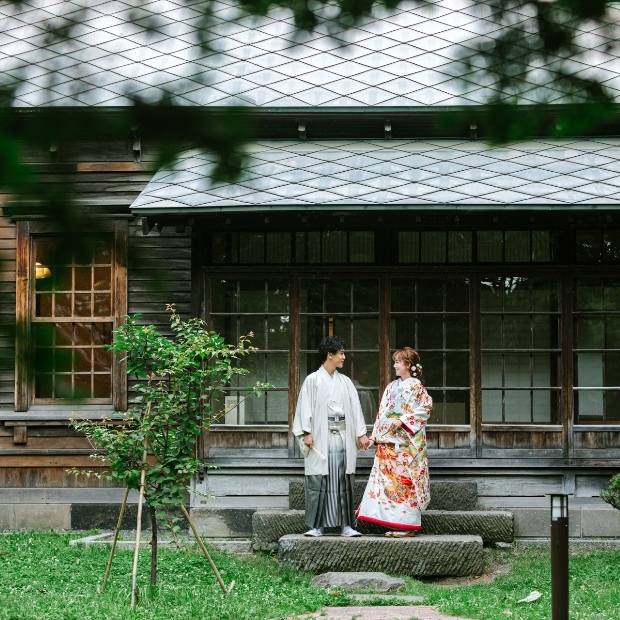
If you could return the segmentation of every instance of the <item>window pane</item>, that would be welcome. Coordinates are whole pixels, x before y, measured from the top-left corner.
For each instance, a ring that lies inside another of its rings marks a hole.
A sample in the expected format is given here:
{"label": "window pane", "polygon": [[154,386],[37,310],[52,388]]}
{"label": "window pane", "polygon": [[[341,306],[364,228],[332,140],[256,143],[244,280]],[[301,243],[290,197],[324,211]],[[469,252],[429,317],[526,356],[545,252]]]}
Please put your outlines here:
{"label": "window pane", "polygon": [[72,301],[72,295],[69,293],[57,293],[54,297],[55,306],[54,309],[54,315],[58,317],[68,317],[73,316]]}
{"label": "window pane", "polygon": [[481,315],[481,345],[483,349],[498,349],[502,347],[502,327],[501,317],[497,316]]}
{"label": "window pane", "polygon": [[347,233],[344,231],[326,231],[321,233],[322,253],[322,262],[327,263],[343,263],[347,262]]}
{"label": "window pane", "polygon": [[505,410],[504,419],[504,423],[530,423],[531,409],[530,391],[518,390],[516,391],[504,391],[504,406]]}
{"label": "window pane", "polygon": [[424,315],[417,318],[418,328],[418,339],[417,346],[421,349],[444,349],[443,329],[444,321],[444,316],[426,316]]}
{"label": "window pane", "polygon": [[504,335],[504,347],[508,349],[515,349],[530,348],[532,345],[532,338],[530,316],[513,316],[509,315],[504,317],[503,325]]}
{"label": "window pane", "polygon": [[274,349],[279,349],[288,350],[289,346],[289,332],[288,334],[289,318],[287,315],[273,317],[273,316],[267,318],[267,339],[266,348],[273,350]]}
{"label": "window pane", "polygon": [[354,312],[378,312],[379,306],[379,284],[376,278],[371,280],[353,280],[353,308]]}
{"label": "window pane", "polygon": [[253,316],[244,316],[239,318],[239,327],[240,335],[249,335],[251,331],[253,335],[251,338],[251,345],[257,347],[262,350],[266,348],[265,327],[265,319],[260,316],[257,315]]}
{"label": "window pane", "polygon": [[398,261],[401,263],[419,263],[419,253],[420,249],[419,234],[418,232],[398,232]]}
{"label": "window pane", "polygon": [[459,232],[453,231],[448,232],[448,262],[453,263],[468,263],[472,261],[472,233],[468,231]]}
{"label": "window pane", "polygon": [[[266,371],[266,381],[270,383],[275,387],[285,388],[288,387],[289,375],[289,370],[288,353],[283,354],[268,354],[264,356]],[[256,377],[254,383],[260,378]]]}
{"label": "window pane", "polygon": [[444,282],[444,286],[446,298],[446,311],[453,312],[469,312],[469,281],[465,279],[461,279],[459,280],[448,280]]}
{"label": "window pane", "polygon": [[264,234],[259,232],[249,233],[241,232],[239,235],[239,248],[240,262],[247,264],[257,264],[264,263]]}
{"label": "window pane", "polygon": [[392,312],[411,312],[415,310],[415,286],[410,280],[405,280],[393,279],[391,283],[391,308]]}
{"label": "window pane", "polygon": [[480,303],[482,312],[500,311],[503,307],[503,279],[494,277],[492,278],[482,278],[480,285]]}
{"label": "window pane", "polygon": [[478,231],[478,262],[502,262],[503,258],[503,236],[502,231]]}
{"label": "window pane", "polygon": [[545,348],[557,348],[559,345],[559,337],[558,316],[533,315],[532,318],[533,346],[538,349]]}
{"label": "window pane", "polygon": [[503,386],[503,356],[499,354],[482,353],[481,358],[481,371],[482,387],[499,387]]}
{"label": "window pane", "polygon": [[347,354],[345,364],[343,369],[343,373],[350,377],[357,389],[363,389],[376,388],[379,384],[378,356],[377,352],[367,353],[352,352]]}
{"label": "window pane", "polygon": [[575,282],[575,292],[574,296],[575,300],[575,310],[603,310],[603,303],[602,288],[600,280],[597,281],[577,279]]}
{"label": "window pane", "polygon": [[374,262],[374,232],[359,232],[353,231],[349,233],[349,243],[350,247],[349,252],[349,259],[351,263],[370,263]]}
{"label": "window pane", "polygon": [[587,353],[583,352],[576,355],[576,384],[580,387],[604,387],[603,373],[604,367],[604,357],[603,353]]}
{"label": "window pane", "polygon": [[92,273],[90,267],[75,267],[75,290],[80,291],[90,291],[92,284],[92,279],[91,277]]}
{"label": "window pane", "polygon": [[603,347],[604,335],[604,322],[602,318],[592,318],[590,319],[577,319],[575,322],[576,327],[575,331],[576,349],[590,348],[599,349]]}
{"label": "window pane", "polygon": [[228,313],[237,311],[238,296],[237,291],[237,281],[211,279],[210,283],[211,293],[210,308],[212,313]]}
{"label": "window pane", "polygon": [[288,424],[288,392],[284,391],[266,391],[262,397],[265,401],[267,416],[267,423],[272,424]]}
{"label": "window pane", "polygon": [[93,398],[98,398],[111,399],[112,395],[111,382],[111,374],[95,374],[93,377]]}
{"label": "window pane", "polygon": [[94,284],[93,286],[95,290],[106,291],[111,290],[111,269],[109,268],[96,267],[93,271],[94,277]]}
{"label": "window pane", "polygon": [[416,322],[410,317],[398,317],[391,319],[390,332],[390,341],[392,349],[401,348],[405,346],[412,346],[415,348],[418,346],[417,341],[417,337]]}
{"label": "window pane", "polygon": [[451,349],[469,349],[469,316],[456,316],[452,315],[445,318],[446,334],[446,348]]}
{"label": "window pane", "polygon": [[324,288],[323,281],[311,280],[302,280],[301,285],[301,312],[314,313],[319,313],[324,311]]}
{"label": "window pane", "polygon": [[505,262],[530,262],[530,258],[531,254],[530,249],[530,231],[505,231]]}
{"label": "window pane", "polygon": [[283,233],[267,233],[267,263],[273,264],[277,263],[282,264],[289,264],[291,261],[291,234],[287,232]]}
{"label": "window pane", "polygon": [[614,263],[620,262],[620,231],[603,231],[603,262]]}
{"label": "window pane", "polygon": [[243,313],[264,312],[266,308],[265,283],[261,280],[244,280],[239,283],[239,311]]}
{"label": "window pane", "polygon": [[112,314],[111,301],[111,295],[106,293],[94,293],[94,316],[102,317],[103,316],[109,316]]}
{"label": "window pane", "polygon": [[[75,305],[75,316],[82,317],[88,317],[93,316],[91,302],[91,297],[90,293],[77,293],[74,295]],[[109,308],[105,308],[108,310],[107,315],[109,315]]]}
{"label": "window pane", "polygon": [[289,306],[289,285],[288,280],[271,280],[267,282],[267,304],[268,302],[267,310],[270,312],[280,312],[287,313]]}
{"label": "window pane", "polygon": [[443,367],[444,357],[444,353],[438,352],[421,351],[420,354],[421,360],[421,364],[423,367],[423,377],[425,385],[433,387],[439,387],[444,385],[444,371]]}
{"label": "window pane", "polygon": [[536,387],[559,387],[560,383],[559,370],[559,355],[552,353],[548,354],[544,353],[534,353],[531,358],[532,364],[532,385]]}
{"label": "window pane", "polygon": [[446,263],[446,233],[442,231],[440,232],[421,232],[421,263]]}
{"label": "window pane", "polygon": [[502,390],[486,390],[482,389],[482,423],[501,423],[503,416],[503,405]]}
{"label": "window pane", "polygon": [[552,236],[549,231],[532,231],[532,256],[531,258],[533,262],[549,262],[554,261],[556,241],[555,236]]}
{"label": "window pane", "polygon": [[453,387],[467,387],[469,384],[469,353],[454,353],[446,353],[446,385]]}
{"label": "window pane", "polygon": [[[470,420],[469,391],[455,391],[447,390],[445,393],[445,424],[469,424]],[[432,423],[438,423],[436,420]]]}
{"label": "window pane", "polygon": [[351,293],[352,285],[351,281],[343,280],[325,280],[325,308],[328,313],[347,312],[351,311],[352,300]]}
{"label": "window pane", "polygon": [[[507,387],[529,387],[531,384],[531,379],[530,354],[524,353],[514,353],[504,356],[504,385]],[[528,418],[529,416],[529,408],[528,410]]]}
{"label": "window pane", "polygon": [[436,280],[425,280],[421,279],[416,282],[417,293],[418,311],[423,312],[440,312],[444,311],[443,293],[444,289],[441,282],[438,283]]}
{"label": "window pane", "polygon": [[577,262],[590,263],[598,263],[601,259],[601,246],[600,231],[578,231],[576,234],[576,256]]}
{"label": "window pane", "polygon": [[575,405],[579,423],[584,424],[604,421],[604,392],[596,390],[589,390],[585,391],[575,391]]}
{"label": "window pane", "polygon": [[376,318],[354,318],[352,322],[353,336],[349,346],[354,349],[365,349],[378,350],[379,344],[379,340],[378,329],[379,325]]}
{"label": "window pane", "polygon": [[227,344],[235,344],[238,340],[237,320],[233,317],[219,316],[211,317],[211,323],[209,328],[222,336]]}

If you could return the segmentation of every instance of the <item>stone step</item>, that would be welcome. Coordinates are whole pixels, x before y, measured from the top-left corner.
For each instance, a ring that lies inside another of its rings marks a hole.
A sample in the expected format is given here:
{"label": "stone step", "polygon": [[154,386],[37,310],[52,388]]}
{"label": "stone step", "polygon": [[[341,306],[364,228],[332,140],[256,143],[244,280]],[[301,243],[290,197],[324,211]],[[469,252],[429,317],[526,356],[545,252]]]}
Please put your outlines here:
{"label": "stone step", "polygon": [[[424,534],[443,535],[477,535],[487,544],[502,542],[509,543],[514,541],[514,530],[513,515],[509,512],[501,511],[470,511],[460,512],[427,510],[422,515],[422,526]],[[252,518],[253,546],[254,550],[276,550],[280,537],[290,534],[303,534],[308,528],[304,522],[304,510],[260,510],[255,512]],[[359,521],[356,528],[364,534],[374,534],[381,535],[385,532],[385,528]]]}
{"label": "stone step", "polygon": [[[427,510],[460,511],[472,511],[477,509],[477,484],[473,482],[431,481],[430,486],[431,501]],[[304,482],[300,480],[289,481],[289,510],[305,510],[305,495]],[[356,480],[354,490],[355,506],[360,504],[368,480]]]}
{"label": "stone step", "polygon": [[326,536],[312,538],[297,534],[290,534],[280,538],[278,545],[278,559],[281,566],[296,568],[303,571],[318,573],[333,571],[381,571],[393,575],[404,575],[413,577],[474,576],[483,572],[483,542],[479,536],[432,535],[422,534],[413,538],[398,539],[375,536],[352,538],[336,536]]}

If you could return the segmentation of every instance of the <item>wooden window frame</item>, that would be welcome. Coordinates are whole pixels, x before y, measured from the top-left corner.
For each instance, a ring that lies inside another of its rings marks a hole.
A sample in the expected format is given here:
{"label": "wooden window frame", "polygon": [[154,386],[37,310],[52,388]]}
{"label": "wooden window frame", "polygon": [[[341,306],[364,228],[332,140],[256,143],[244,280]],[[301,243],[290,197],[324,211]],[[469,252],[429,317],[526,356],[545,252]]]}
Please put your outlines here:
{"label": "wooden window frame", "polygon": [[[32,344],[31,339],[31,312],[33,297],[33,289],[32,285],[34,264],[32,258],[33,238],[37,236],[52,235],[62,236],[63,232],[62,228],[50,222],[25,219],[21,219],[16,222],[16,323],[15,364],[15,400],[14,411],[19,412],[28,411],[33,401],[32,372],[29,363]],[[127,272],[128,232],[129,224],[127,218],[109,220],[99,219],[93,234],[100,233],[112,235],[113,260],[112,265],[112,280],[113,284],[112,309],[113,329],[122,324],[127,313]],[[127,410],[127,386],[126,361],[115,355],[112,361],[112,406],[116,412]],[[58,405],[64,404],[62,399],[57,399]]]}

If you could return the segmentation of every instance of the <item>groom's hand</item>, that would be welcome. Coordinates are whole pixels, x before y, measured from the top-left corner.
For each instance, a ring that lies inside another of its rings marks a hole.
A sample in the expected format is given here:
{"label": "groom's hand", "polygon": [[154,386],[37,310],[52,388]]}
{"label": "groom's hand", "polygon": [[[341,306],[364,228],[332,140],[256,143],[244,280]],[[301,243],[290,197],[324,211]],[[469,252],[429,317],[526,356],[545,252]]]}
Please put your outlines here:
{"label": "groom's hand", "polygon": [[370,444],[370,440],[369,439],[366,435],[363,435],[358,438],[358,441],[360,446],[363,450],[367,450]]}
{"label": "groom's hand", "polygon": [[305,444],[306,445],[311,449],[314,447],[314,443],[312,433],[309,433],[305,435],[304,436],[303,440]]}

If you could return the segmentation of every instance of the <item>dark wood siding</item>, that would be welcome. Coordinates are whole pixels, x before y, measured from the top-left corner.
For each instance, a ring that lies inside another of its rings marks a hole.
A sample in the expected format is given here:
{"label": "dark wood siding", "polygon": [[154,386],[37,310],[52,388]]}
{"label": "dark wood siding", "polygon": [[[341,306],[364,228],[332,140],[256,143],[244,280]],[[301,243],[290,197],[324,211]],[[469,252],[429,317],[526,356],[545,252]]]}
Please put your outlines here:
{"label": "dark wood siding", "polygon": [[14,224],[9,221],[6,217],[0,216],[0,410],[13,409],[15,387],[14,382],[14,359],[15,355],[14,342],[15,296],[15,283],[16,279],[15,268],[16,237]]}

